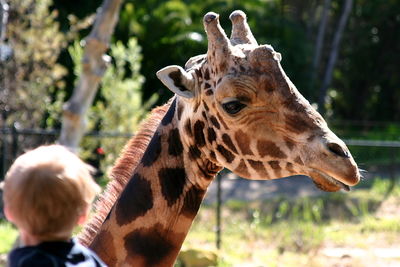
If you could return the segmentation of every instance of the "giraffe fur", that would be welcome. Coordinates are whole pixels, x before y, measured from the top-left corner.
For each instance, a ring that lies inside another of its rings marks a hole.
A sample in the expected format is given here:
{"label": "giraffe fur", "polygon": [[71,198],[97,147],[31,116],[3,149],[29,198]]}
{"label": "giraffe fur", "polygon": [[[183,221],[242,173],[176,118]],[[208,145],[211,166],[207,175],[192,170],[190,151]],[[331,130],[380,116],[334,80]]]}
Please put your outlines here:
{"label": "giraffe fur", "polygon": [[360,181],[360,172],[346,145],[331,131],[323,118],[300,93],[284,72],[280,64],[282,56],[269,45],[258,45],[246,21],[246,15],[241,11],[234,11],[230,17],[233,24],[231,38],[227,37],[219,22],[219,16],[211,11],[205,15],[203,21],[208,40],[208,49],[206,54],[196,56],[189,59],[184,68],[176,65],[165,67],[157,73],[158,79],[175,94],[167,104],[153,111],[150,119],[126,146],[111,173],[112,181],[98,203],[96,216],[83,230],[79,240],[91,248],[110,266],[173,266],[176,258],[210,184],[221,169],[226,168],[246,179],[274,179],[299,174],[308,175],[321,190],[329,191],[348,190]]}

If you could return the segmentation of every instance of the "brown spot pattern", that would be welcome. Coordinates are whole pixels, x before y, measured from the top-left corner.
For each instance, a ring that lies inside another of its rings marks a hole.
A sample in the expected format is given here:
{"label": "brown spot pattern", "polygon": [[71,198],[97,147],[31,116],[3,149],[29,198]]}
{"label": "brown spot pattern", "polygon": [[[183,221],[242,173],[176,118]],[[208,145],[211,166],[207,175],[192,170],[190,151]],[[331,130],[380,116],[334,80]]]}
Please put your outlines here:
{"label": "brown spot pattern", "polygon": [[210,75],[209,70],[207,67],[204,74],[204,79],[207,80],[211,79],[210,78]]}
{"label": "brown spot pattern", "polygon": [[229,130],[229,128],[226,123],[225,123],[223,119],[219,113],[216,114],[220,122],[226,130]]}
{"label": "brown spot pattern", "polygon": [[248,171],[248,169],[243,159],[242,158],[239,164],[235,170],[235,172],[236,172],[244,177],[249,177],[250,175]]}
{"label": "brown spot pattern", "polygon": [[201,157],[201,152],[197,147],[192,145],[192,146],[189,147],[189,156],[192,160],[197,159]]}
{"label": "brown spot pattern", "polygon": [[117,260],[115,248],[113,242],[113,237],[112,235],[109,231],[105,230],[101,230],[95,237],[93,241],[89,246],[91,250],[95,251],[98,256],[108,265],[106,266],[116,266],[117,262]]}
{"label": "brown spot pattern", "polygon": [[261,157],[270,156],[274,158],[278,158],[282,159],[287,157],[284,152],[282,152],[280,148],[274,143],[270,141],[264,140],[259,140],[257,143],[257,148],[259,153]]}
{"label": "brown spot pattern", "polygon": [[121,194],[119,199],[116,205],[115,211],[116,215],[116,220],[118,225],[124,225],[128,224],[133,221],[139,217],[144,216],[149,210],[153,208],[153,196],[150,183],[148,180],[136,173],[130,180]]}
{"label": "brown spot pattern", "polygon": [[193,219],[196,215],[202,202],[205,192],[204,190],[197,188],[193,185],[185,194],[183,206],[181,212],[182,214],[190,219]]}
{"label": "brown spot pattern", "polygon": [[297,156],[294,161],[298,164],[300,165],[304,165],[304,163],[300,157],[298,156]]}
{"label": "brown spot pattern", "polygon": [[288,150],[293,150],[293,149],[295,145],[294,141],[288,137],[283,138],[285,139],[285,142],[286,146],[290,149]]}
{"label": "brown spot pattern", "polygon": [[280,161],[268,161],[268,163],[271,167],[272,169],[277,170],[281,170],[281,168],[279,162]]}
{"label": "brown spot pattern", "polygon": [[263,85],[264,89],[267,93],[270,93],[274,92],[274,85],[267,79],[263,79],[262,83],[263,81]]}
{"label": "brown spot pattern", "polygon": [[199,166],[198,171],[198,173],[197,171],[199,177],[203,177],[207,180],[212,180],[214,176],[214,174],[209,172],[208,172],[207,168],[203,166]]}
{"label": "brown spot pattern", "polygon": [[213,125],[218,129],[220,129],[220,125],[216,117],[214,116],[210,116],[210,120]]}
{"label": "brown spot pattern", "polygon": [[159,180],[161,187],[161,192],[169,207],[175,204],[178,199],[180,198],[186,183],[186,173],[184,168],[161,168],[158,173]]}
{"label": "brown spot pattern", "polygon": [[124,238],[124,246],[128,254],[128,258],[134,256],[138,256],[143,258],[145,262],[145,266],[159,266],[163,263],[170,253],[174,252],[178,248],[168,239],[166,235],[168,232],[161,224],[157,224],[152,227],[147,229],[143,228],[134,231],[128,234]]}
{"label": "brown spot pattern", "polygon": [[286,163],[286,168],[289,172],[294,173],[293,164],[289,162]]}
{"label": "brown spot pattern", "polygon": [[182,154],[183,150],[183,146],[180,139],[180,134],[178,129],[172,129],[169,134],[168,139],[168,151],[169,155],[178,156]]}
{"label": "brown spot pattern", "polygon": [[204,122],[199,120],[194,124],[194,135],[195,141],[197,146],[202,147],[206,144],[205,140],[204,131],[203,131],[205,126]]}
{"label": "brown spot pattern", "polygon": [[312,142],[315,138],[317,136],[313,135],[310,135],[307,139],[308,142]]}
{"label": "brown spot pattern", "polygon": [[206,102],[204,101],[203,100],[203,104],[205,111],[207,111],[208,113],[209,109],[209,108]]}
{"label": "brown spot pattern", "polygon": [[193,110],[193,113],[196,113],[200,105],[200,103],[195,103]]}
{"label": "brown spot pattern", "polygon": [[253,153],[250,148],[250,139],[247,134],[240,130],[239,129],[236,133],[235,131],[235,138],[238,145],[243,155],[253,155]]}
{"label": "brown spot pattern", "polygon": [[248,162],[255,171],[262,177],[264,177],[268,178],[268,173],[265,168],[263,163],[259,161],[249,160],[248,161]]}
{"label": "brown spot pattern", "polygon": [[226,70],[227,66],[227,63],[224,61],[222,61],[221,63],[220,61],[219,70],[218,72],[222,72]]}
{"label": "brown spot pattern", "polygon": [[207,139],[209,143],[211,143],[216,140],[216,134],[214,128],[209,127],[207,131],[208,135],[208,139]]}
{"label": "brown spot pattern", "polygon": [[177,112],[178,116],[178,120],[181,120],[182,114],[184,110],[184,106],[181,102],[180,104],[179,102]]}
{"label": "brown spot pattern", "polygon": [[191,122],[189,118],[185,123],[185,126],[184,127],[186,132],[189,136],[193,136],[192,128],[191,127]]}
{"label": "brown spot pattern", "polygon": [[306,120],[303,119],[298,116],[290,114],[291,115],[286,115],[285,120],[287,130],[297,134],[300,134],[305,132],[310,131],[313,129],[313,126],[309,124]]}
{"label": "brown spot pattern", "polygon": [[165,126],[171,123],[174,117],[176,106],[176,97],[173,102],[172,102],[170,107],[164,117],[161,121],[161,124]]}
{"label": "brown spot pattern", "polygon": [[[283,102],[283,104],[287,109],[292,111],[295,113],[301,113],[305,111],[305,107],[294,94],[290,94],[289,96],[288,94],[286,101]],[[286,82],[282,82],[281,85],[284,84],[286,84]]]}
{"label": "brown spot pattern", "polygon": [[211,151],[210,154],[210,158],[214,160],[216,160],[216,156],[214,151]]}
{"label": "brown spot pattern", "polygon": [[146,151],[145,151],[141,160],[142,164],[147,167],[152,165],[159,157],[161,153],[162,148],[161,143],[161,135],[157,132],[155,132],[150,142],[147,147]]}
{"label": "brown spot pattern", "polygon": [[268,163],[270,166],[274,171],[275,176],[277,177],[281,177],[281,168],[279,162],[280,161],[269,161]]}
{"label": "brown spot pattern", "polygon": [[226,160],[229,164],[230,163],[234,160],[235,156],[228,150],[223,146],[218,144],[217,149],[220,153]]}
{"label": "brown spot pattern", "polygon": [[230,150],[237,154],[238,153],[237,150],[230,137],[228,134],[224,133],[222,136],[222,139],[225,145],[227,145]]}
{"label": "brown spot pattern", "polygon": [[[202,74],[200,70],[199,69],[195,69],[196,76],[200,79],[202,78]],[[198,61],[197,63],[199,63]]]}

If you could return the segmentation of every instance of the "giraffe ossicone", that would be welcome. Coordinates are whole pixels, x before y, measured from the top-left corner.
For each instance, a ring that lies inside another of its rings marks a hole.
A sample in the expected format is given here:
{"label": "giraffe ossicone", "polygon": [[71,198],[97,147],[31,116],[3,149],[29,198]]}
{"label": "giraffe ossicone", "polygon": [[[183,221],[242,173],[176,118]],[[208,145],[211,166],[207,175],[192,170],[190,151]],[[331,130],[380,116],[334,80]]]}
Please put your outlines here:
{"label": "giraffe ossicone", "polygon": [[125,147],[110,174],[113,179],[98,203],[96,216],[84,229],[80,237],[81,242],[91,247],[109,266],[173,266],[180,249],[209,185],[217,173],[223,168],[227,168],[241,177],[249,179],[274,179],[299,174],[308,175],[320,189],[327,191],[347,190],[361,180],[359,170],[346,145],[330,130],[322,117],[299,92],[287,76],[280,65],[281,55],[268,45],[258,45],[247,23],[244,11],[234,11],[230,17],[233,24],[231,38],[227,37],[219,22],[218,14],[210,12],[206,14],[203,21],[208,40],[208,49],[206,54],[190,58],[184,68],[175,65],[164,68],[157,73],[158,78],[176,95],[165,105],[153,111],[151,116]]}

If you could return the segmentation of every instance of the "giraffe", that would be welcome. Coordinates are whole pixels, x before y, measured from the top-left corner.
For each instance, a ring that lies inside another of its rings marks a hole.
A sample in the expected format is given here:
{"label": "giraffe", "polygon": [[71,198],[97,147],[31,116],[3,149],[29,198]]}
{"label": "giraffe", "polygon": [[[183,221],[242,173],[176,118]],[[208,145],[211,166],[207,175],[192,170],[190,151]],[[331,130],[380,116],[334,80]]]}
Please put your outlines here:
{"label": "giraffe", "polygon": [[238,10],[229,15],[233,25],[231,37],[227,37],[219,22],[218,14],[210,12],[205,15],[203,21],[208,40],[208,53],[190,58],[184,68],[176,65],[168,66],[157,72],[158,79],[175,94],[167,104],[154,110],[137,135],[128,142],[110,174],[113,179],[97,204],[97,214],[81,233],[80,241],[91,248],[110,266],[173,266],[182,244],[197,213],[208,187],[221,168],[227,168],[243,178],[252,179],[272,179],[299,174],[308,175],[320,189],[326,191],[348,190],[360,181],[360,172],[346,145],[330,130],[322,117],[300,93],[289,79],[280,65],[281,55],[269,45],[258,45],[250,30],[245,13]]}

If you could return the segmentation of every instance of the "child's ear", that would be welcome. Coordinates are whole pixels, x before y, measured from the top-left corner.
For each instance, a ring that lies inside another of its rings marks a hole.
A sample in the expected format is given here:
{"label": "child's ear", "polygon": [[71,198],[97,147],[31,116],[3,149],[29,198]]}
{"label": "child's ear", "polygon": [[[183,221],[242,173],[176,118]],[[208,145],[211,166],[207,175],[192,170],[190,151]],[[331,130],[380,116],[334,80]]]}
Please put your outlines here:
{"label": "child's ear", "polygon": [[84,225],[86,221],[88,216],[86,215],[88,214],[82,214],[84,215],[80,215],[78,218],[77,224],[82,226],[83,225]]}
{"label": "child's ear", "polygon": [[77,223],[79,225],[84,225],[84,224],[86,221],[88,217],[89,211],[91,209],[87,208],[86,208],[83,213],[80,214],[78,218]]}
{"label": "child's ear", "polygon": [[6,219],[11,222],[14,223],[14,218],[11,211],[9,210],[7,205],[4,205],[4,208],[3,208]]}

